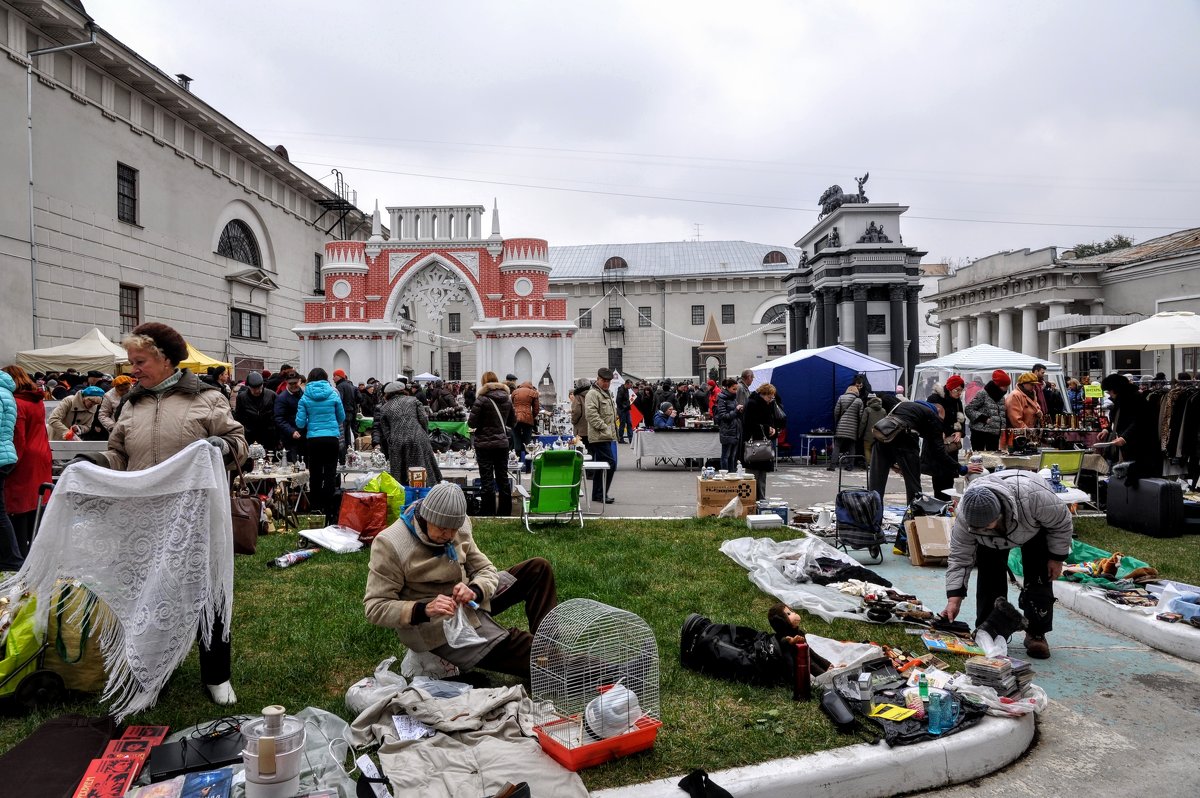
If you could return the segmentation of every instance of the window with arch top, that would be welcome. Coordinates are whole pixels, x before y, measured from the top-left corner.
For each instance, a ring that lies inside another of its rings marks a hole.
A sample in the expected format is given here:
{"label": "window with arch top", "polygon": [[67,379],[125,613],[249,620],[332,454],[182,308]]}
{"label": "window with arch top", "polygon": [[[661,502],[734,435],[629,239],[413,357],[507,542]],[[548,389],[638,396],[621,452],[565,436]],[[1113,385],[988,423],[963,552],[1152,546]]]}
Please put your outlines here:
{"label": "window with arch top", "polygon": [[222,232],[218,245],[217,254],[257,268],[262,268],[262,259],[257,241],[252,231],[244,222],[234,219],[227,224]]}
{"label": "window with arch top", "polygon": [[620,269],[624,269],[628,267],[628,265],[624,258],[617,256],[613,256],[606,260],[603,266],[604,270]]}
{"label": "window with arch top", "polygon": [[785,322],[787,319],[787,305],[782,303],[769,307],[763,314],[760,324],[772,324]]}
{"label": "window with arch top", "polygon": [[762,263],[764,265],[787,264],[788,262],[787,257],[781,252],[777,250],[771,250],[763,258]]}

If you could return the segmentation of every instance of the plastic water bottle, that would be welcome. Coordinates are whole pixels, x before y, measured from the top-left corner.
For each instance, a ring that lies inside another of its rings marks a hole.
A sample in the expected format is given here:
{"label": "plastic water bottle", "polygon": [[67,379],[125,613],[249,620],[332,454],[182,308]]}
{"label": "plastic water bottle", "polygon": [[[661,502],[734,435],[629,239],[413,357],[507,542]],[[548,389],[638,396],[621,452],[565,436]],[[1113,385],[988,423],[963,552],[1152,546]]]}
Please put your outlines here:
{"label": "plastic water bottle", "polygon": [[743,478],[747,475],[743,465],[741,461],[737,461],[736,466],[736,473],[739,478]]}
{"label": "plastic water bottle", "polygon": [[928,707],[929,699],[929,689],[928,680],[925,674],[921,673],[918,680],[918,692],[921,700],[924,706]]}

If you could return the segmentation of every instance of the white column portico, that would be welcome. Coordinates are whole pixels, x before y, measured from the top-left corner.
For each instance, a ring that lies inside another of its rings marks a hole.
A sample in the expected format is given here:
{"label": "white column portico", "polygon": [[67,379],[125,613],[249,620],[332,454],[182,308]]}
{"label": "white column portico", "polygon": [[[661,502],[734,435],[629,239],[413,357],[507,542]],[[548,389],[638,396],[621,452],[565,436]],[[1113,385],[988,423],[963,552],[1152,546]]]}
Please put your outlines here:
{"label": "white column portico", "polygon": [[[1064,356],[1055,354],[1056,350],[1062,347],[1062,333],[1058,330],[1052,329],[1048,331],[1048,358],[1053,361],[1062,365]],[[1067,306],[1065,302],[1053,302],[1049,304],[1049,320],[1067,314]]]}
{"label": "white column portico", "polygon": [[991,314],[981,313],[975,319],[976,330],[975,339],[975,345],[985,344],[992,345],[991,322]]}
{"label": "white column portico", "polygon": [[968,326],[969,320],[965,318],[959,318],[954,321],[954,345],[955,351],[961,351],[969,347],[969,331]]}
{"label": "white column portico", "polygon": [[1031,357],[1041,357],[1038,347],[1038,338],[1037,319],[1038,309],[1036,305],[1024,305],[1020,307],[1022,315],[1022,325],[1021,352]]}
{"label": "white column portico", "polygon": [[939,332],[938,349],[939,357],[947,356],[952,353],[953,349],[952,331],[951,322],[947,321],[943,321],[939,323]]}
{"label": "white column portico", "polygon": [[1010,310],[1000,310],[997,316],[997,346],[1004,349],[1013,350],[1014,336],[1013,320],[1014,313]]}

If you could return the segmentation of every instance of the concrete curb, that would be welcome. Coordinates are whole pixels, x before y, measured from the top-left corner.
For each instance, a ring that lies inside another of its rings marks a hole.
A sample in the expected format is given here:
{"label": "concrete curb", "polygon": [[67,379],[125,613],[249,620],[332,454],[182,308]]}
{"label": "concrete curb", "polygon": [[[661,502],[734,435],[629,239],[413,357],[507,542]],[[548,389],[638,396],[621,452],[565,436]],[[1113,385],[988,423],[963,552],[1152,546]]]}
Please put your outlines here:
{"label": "concrete curb", "polygon": [[1152,615],[1147,615],[1136,609],[1124,609],[1105,600],[1084,585],[1056,580],[1054,584],[1055,597],[1068,609],[1153,648],[1193,662],[1200,662],[1200,631],[1181,623],[1172,624],[1159,621]]}
{"label": "concrete curb", "polygon": [[[885,744],[859,744],[799,757],[793,757],[709,774],[714,782],[735,795],[759,798],[793,798],[800,795],[827,798],[880,798],[913,791],[933,789],[968,781],[995,772],[1019,758],[1031,746],[1036,728],[1033,714],[1014,719],[986,716],[977,726],[943,739],[889,749]],[[598,798],[679,798],[684,794],[677,785],[681,776],[591,793]]]}

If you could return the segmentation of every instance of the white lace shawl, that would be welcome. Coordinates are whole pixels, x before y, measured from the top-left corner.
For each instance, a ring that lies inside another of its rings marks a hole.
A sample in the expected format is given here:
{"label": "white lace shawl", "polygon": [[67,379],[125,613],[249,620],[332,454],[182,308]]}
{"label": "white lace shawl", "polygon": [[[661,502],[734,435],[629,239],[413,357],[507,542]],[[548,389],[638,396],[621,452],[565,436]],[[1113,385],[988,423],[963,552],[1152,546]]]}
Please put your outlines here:
{"label": "white lace shawl", "polygon": [[189,652],[199,627],[203,641],[209,644],[214,620],[231,618],[233,591],[233,558],[229,487],[220,452],[206,442],[199,440],[153,468],[124,473],[81,462],[67,467],[55,487],[36,538],[23,568],[0,585],[0,593],[26,588],[37,597],[36,629],[44,634],[56,580],[77,580],[97,595],[112,611],[97,630],[109,677],[101,701],[112,701],[111,712],[118,720],[152,706],[172,673]]}

